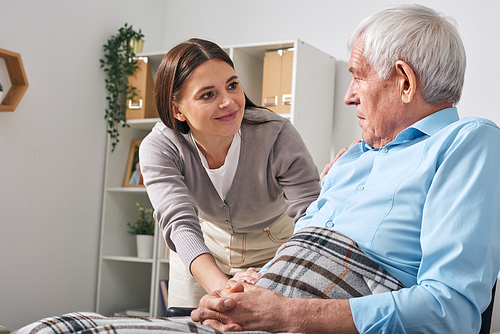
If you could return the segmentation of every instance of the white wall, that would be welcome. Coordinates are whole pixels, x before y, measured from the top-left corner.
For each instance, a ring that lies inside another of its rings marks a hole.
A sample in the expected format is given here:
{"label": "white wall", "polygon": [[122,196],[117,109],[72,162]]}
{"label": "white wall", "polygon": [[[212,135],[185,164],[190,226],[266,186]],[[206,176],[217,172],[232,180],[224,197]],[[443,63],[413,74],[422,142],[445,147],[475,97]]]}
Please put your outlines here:
{"label": "white wall", "polygon": [[[104,160],[106,140],[104,73],[99,66],[103,44],[127,22],[145,33],[145,51],[162,48],[166,1],[104,0],[68,1],[62,0],[0,0],[0,48],[20,53],[26,71],[29,87],[15,112],[0,112],[0,324],[13,330],[43,317],[78,310],[95,310],[95,304]],[[5,83],[5,63],[2,58],[0,65],[0,82]]]}
{"label": "white wall", "polygon": [[[14,329],[45,316],[80,310],[94,310],[95,302],[99,232],[106,132],[103,118],[105,106],[104,76],[99,66],[103,44],[126,22],[142,29],[146,37],[145,51],[166,50],[178,42],[191,37],[208,38],[220,44],[228,44],[299,38],[335,56],[338,60],[335,97],[334,140],[335,151],[360,137],[354,110],[343,106],[342,99],[350,78],[346,68],[348,57],[345,46],[348,35],[363,18],[380,9],[405,1],[341,0],[259,0],[245,1],[213,0],[208,2],[199,0],[93,0],[81,1],[59,0],[0,0],[0,48],[21,53],[30,86],[16,111],[0,113],[0,324]],[[496,80],[500,73],[494,57],[500,52],[500,41],[494,36],[500,29],[500,3],[496,1],[444,0],[419,1],[456,18],[468,52],[468,69],[463,98],[459,106],[460,115],[487,117],[500,124],[500,115],[488,98],[496,96]],[[494,320],[494,329],[500,330],[500,321]],[[479,106],[485,99],[493,106]],[[0,80],[4,80],[1,73],[4,65],[0,61]]]}

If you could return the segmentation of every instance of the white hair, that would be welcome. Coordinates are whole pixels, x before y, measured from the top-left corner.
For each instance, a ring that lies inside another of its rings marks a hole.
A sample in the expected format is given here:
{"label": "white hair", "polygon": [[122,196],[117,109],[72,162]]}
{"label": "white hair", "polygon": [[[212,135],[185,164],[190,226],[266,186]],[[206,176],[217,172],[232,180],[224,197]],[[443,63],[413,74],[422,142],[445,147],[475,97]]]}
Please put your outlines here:
{"label": "white hair", "polygon": [[367,18],[360,24],[349,38],[348,47],[351,52],[358,39],[364,46],[364,57],[368,63],[376,69],[380,77],[387,79],[395,68],[396,61],[401,60],[409,64],[420,81],[423,95],[426,101],[432,104],[451,103],[455,105],[460,101],[465,76],[466,60],[465,49],[454,22],[433,10],[421,5],[402,5],[385,9]]}

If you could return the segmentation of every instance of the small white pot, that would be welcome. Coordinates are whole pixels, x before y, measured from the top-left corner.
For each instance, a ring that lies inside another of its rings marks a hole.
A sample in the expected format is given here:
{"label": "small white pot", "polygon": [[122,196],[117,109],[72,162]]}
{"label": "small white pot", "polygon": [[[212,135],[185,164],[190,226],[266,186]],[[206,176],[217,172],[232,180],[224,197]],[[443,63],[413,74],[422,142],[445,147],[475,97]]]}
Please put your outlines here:
{"label": "small white pot", "polygon": [[140,258],[152,258],[153,256],[153,245],[154,237],[149,235],[136,235],[137,252],[137,256]]}
{"label": "small white pot", "polygon": [[0,91],[0,105],[2,103],[3,97],[4,92],[2,91]]}

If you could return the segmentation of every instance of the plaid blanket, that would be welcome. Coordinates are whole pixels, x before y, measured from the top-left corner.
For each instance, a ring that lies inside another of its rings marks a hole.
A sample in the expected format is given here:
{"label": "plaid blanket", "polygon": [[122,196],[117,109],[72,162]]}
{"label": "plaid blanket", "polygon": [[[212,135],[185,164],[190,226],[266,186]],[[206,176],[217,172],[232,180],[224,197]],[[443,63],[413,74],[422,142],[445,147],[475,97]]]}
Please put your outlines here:
{"label": "plaid blanket", "polygon": [[153,334],[188,333],[211,334],[222,334],[222,332],[192,322],[184,321],[177,321],[167,318],[152,318],[108,317],[95,313],[87,312],[76,312],[47,318],[38,321],[13,332],[12,334],[64,334],[68,333],[83,334],[97,334],[101,333],[112,334],[134,334],[149,333]]}
{"label": "plaid blanket", "polygon": [[398,290],[404,287],[401,283],[375,262],[366,256],[355,242],[343,235],[327,229],[314,227],[308,227],[299,231],[277,250],[275,261],[255,284],[280,293],[287,297],[298,298],[346,299],[385,292]]}
{"label": "plaid blanket", "polygon": [[[211,334],[225,334],[221,332],[191,321],[190,317],[166,318],[142,318],[120,317],[108,317],[92,312],[74,312],[59,316],[49,317],[33,323],[13,332],[12,334],[115,334],[175,334],[188,333]],[[244,331],[237,334],[269,334],[268,332],[256,331]]]}

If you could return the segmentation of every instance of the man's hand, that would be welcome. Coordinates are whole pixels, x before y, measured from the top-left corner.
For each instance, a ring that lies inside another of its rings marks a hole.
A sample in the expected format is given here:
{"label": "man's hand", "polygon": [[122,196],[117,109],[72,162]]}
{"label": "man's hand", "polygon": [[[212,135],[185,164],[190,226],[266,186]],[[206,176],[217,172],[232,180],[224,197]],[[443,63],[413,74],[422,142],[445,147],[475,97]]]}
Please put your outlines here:
{"label": "man's hand", "polygon": [[199,307],[191,313],[192,320],[196,321],[213,328],[222,331],[262,330],[266,331],[283,332],[290,331],[294,324],[294,319],[279,319],[283,314],[283,309],[288,309],[287,303],[294,300],[285,297],[278,293],[273,292],[264,288],[248,284],[229,281],[229,288],[215,291],[203,297],[200,302]]}

